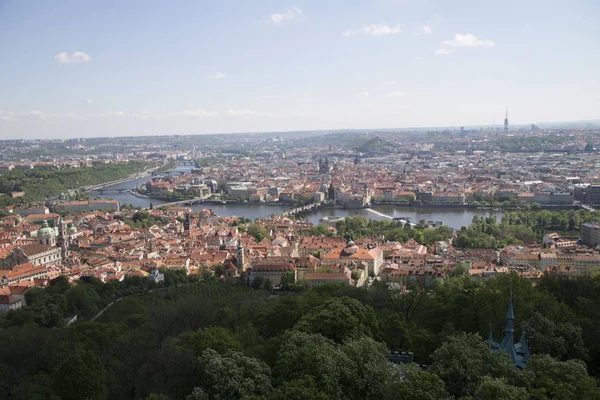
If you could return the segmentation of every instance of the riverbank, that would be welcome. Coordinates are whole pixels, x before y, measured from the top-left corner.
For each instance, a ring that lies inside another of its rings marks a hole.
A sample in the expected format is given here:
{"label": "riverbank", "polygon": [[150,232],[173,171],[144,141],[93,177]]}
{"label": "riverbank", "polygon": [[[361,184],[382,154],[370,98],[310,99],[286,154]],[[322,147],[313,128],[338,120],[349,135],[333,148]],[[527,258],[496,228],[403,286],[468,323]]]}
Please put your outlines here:
{"label": "riverbank", "polygon": [[120,179],[101,183],[94,185],[90,185],[83,188],[85,192],[91,192],[112,186],[115,186],[141,179],[144,179],[152,175],[160,166],[157,166],[132,174],[127,177]]}
{"label": "riverbank", "polygon": [[[512,206],[508,207],[476,204],[446,204],[442,203],[438,204],[415,202],[389,202],[373,201],[372,206],[393,206],[398,207],[419,208],[454,209],[465,209],[499,211],[534,211],[529,208],[523,207],[516,207]],[[539,210],[553,210],[557,211],[562,210],[578,210],[582,208],[581,205],[576,204],[566,205],[547,205],[539,204]]]}

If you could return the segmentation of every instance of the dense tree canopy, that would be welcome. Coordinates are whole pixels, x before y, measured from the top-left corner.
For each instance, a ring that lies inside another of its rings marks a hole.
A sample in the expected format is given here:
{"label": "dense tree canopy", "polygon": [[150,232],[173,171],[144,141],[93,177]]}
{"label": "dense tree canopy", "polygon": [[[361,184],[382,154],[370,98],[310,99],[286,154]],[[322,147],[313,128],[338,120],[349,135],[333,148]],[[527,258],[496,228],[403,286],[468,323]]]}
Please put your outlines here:
{"label": "dense tree canopy", "polygon": [[149,167],[149,163],[134,161],[125,163],[96,165],[88,167],[70,168],[58,170],[42,170],[38,169],[26,170],[14,170],[0,174],[0,193],[9,194],[13,191],[25,191],[25,196],[13,199],[9,196],[0,196],[0,206],[9,204],[26,203],[36,201],[41,201],[48,197],[58,196],[62,193],[67,193],[69,189],[78,189],[82,187],[125,178],[135,173],[140,172]]}
{"label": "dense tree canopy", "polygon": [[[465,276],[448,279],[445,284],[428,288],[413,285],[400,292],[378,281],[368,289],[326,285],[300,292],[282,291],[277,295],[263,288],[252,289],[244,286],[229,286],[207,276],[205,281],[192,280],[184,274],[166,270],[165,284],[158,287],[139,277],[103,284],[93,280],[72,286],[62,277],[45,290],[31,290],[27,296],[29,306],[9,313],[0,321],[0,372],[0,398],[31,399],[87,398],[136,399],[392,399],[405,398],[421,400],[461,398],[482,399],[599,399],[599,337],[600,277],[581,278],[547,277],[535,285],[514,275],[500,276],[480,283]],[[511,287],[517,328],[528,327],[534,355],[522,371],[513,366],[506,354],[492,351],[485,340],[491,322],[494,337],[500,340]],[[415,364],[395,365],[388,361],[388,349],[414,352]],[[67,327],[63,318],[76,313],[81,320]],[[114,302],[95,322],[90,321],[97,311]],[[416,364],[429,366],[426,371]]]}
{"label": "dense tree canopy", "polygon": [[[600,210],[591,213],[584,210],[552,211],[543,210],[535,212],[506,212],[499,222],[496,216],[484,217],[474,216],[471,226],[460,229],[454,242],[455,246],[461,248],[499,248],[507,245],[536,242],[541,243],[544,234],[556,231],[563,232],[579,231],[581,222],[600,221]],[[426,227],[425,221],[421,221],[413,227],[400,221],[382,220],[384,221],[368,220],[362,217],[348,217],[336,224],[338,235],[353,239],[362,237],[366,235],[382,235],[387,240],[405,242],[412,238],[421,244],[430,245],[437,241],[445,240],[452,237],[452,230],[448,227],[444,226],[433,228]],[[324,227],[317,226],[314,230],[318,233],[333,234]]]}

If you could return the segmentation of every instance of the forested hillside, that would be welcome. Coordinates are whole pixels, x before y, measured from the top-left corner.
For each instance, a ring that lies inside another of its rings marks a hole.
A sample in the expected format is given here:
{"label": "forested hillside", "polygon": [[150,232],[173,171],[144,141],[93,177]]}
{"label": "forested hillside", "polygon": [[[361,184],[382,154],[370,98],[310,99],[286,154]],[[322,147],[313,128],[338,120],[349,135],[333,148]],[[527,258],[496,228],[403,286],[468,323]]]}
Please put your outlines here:
{"label": "forested hillside", "polygon": [[[57,170],[14,170],[0,173],[0,193],[4,194],[0,199],[0,205],[25,203],[35,201],[43,201],[46,197],[57,196],[71,189],[78,189],[85,186],[98,184],[128,177],[132,174],[140,172],[149,167],[149,163],[134,161],[123,163],[112,163],[86,167],[72,168]],[[26,195],[12,200],[10,195],[11,191],[23,191]]]}
{"label": "forested hillside", "polygon": [[[178,272],[167,271],[164,285],[157,288],[141,277],[103,284],[93,280],[73,287],[61,278],[45,290],[35,289],[28,293],[29,307],[7,314],[0,331],[1,399],[300,399],[600,399],[596,378],[600,373],[600,277],[565,278],[545,277],[536,286],[515,276],[499,276],[480,284],[467,277],[450,278],[447,283],[427,290],[415,285],[406,291],[390,290],[383,283],[364,289],[326,285],[308,290],[298,287],[279,293],[224,284],[207,275],[202,282]],[[516,369],[504,352],[492,352],[484,340],[491,325],[495,338],[501,338],[512,287],[517,332],[526,325],[533,355],[524,369]],[[388,362],[388,349],[414,352],[414,364],[395,365]],[[89,320],[106,305],[124,296],[93,323]],[[65,328],[63,317],[78,313],[80,321]]]}

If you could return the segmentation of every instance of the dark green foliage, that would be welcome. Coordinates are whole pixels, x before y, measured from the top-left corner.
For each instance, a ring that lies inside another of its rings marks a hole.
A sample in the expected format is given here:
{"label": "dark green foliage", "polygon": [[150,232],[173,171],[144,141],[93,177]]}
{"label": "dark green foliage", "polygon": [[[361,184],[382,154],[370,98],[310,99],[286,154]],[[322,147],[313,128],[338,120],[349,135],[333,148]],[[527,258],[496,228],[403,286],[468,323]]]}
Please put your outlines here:
{"label": "dark green foliage", "polygon": [[274,370],[274,374],[278,383],[298,381],[311,382],[313,390],[322,392],[330,399],[341,399],[344,389],[344,383],[348,383],[351,378],[350,359],[334,342],[320,335],[300,332],[294,332],[289,334],[283,343],[278,355],[278,360]]}
{"label": "dark green foliage", "polygon": [[224,275],[225,269],[224,271],[224,266],[221,264],[217,264],[214,269],[214,272],[215,276],[219,277]]}
{"label": "dark green foliage", "polygon": [[353,148],[358,152],[369,154],[392,153],[396,147],[395,144],[377,136],[360,144]]}
{"label": "dark green foliage", "polygon": [[[229,286],[215,280],[194,282],[182,272],[166,271],[166,283],[158,288],[139,278],[105,284],[93,281],[72,287],[62,278],[43,291],[33,290],[27,295],[32,304],[3,318],[0,333],[0,398],[31,399],[59,399],[72,393],[65,393],[76,368],[81,384],[72,394],[84,398],[137,399],[351,399],[401,399],[434,400],[462,396],[475,399],[531,398],[536,399],[598,399],[597,381],[586,370],[597,376],[600,296],[600,277],[572,278],[544,278],[535,286],[515,275],[496,277],[481,283],[464,276],[449,279],[445,284],[426,289],[415,284],[403,292],[389,289],[379,281],[369,289],[324,285],[303,292],[254,290],[243,285]],[[533,356],[524,371],[515,368],[504,353],[493,353],[480,336],[486,336],[491,321],[496,341],[500,339],[512,287],[516,327],[530,326]],[[394,366],[386,360],[389,349],[414,352],[416,363],[430,365],[426,371],[414,365]],[[81,320],[68,327],[52,322],[48,308],[55,308],[61,318],[76,309]],[[95,308],[99,310],[122,296],[95,323],[82,316]],[[553,347],[559,342],[554,358],[537,354],[544,346]],[[579,360],[563,361],[573,357],[584,357]]]}
{"label": "dark green foliage", "polygon": [[263,286],[265,279],[265,278],[261,276],[257,276],[252,280],[251,287],[254,289],[261,289]]}
{"label": "dark green foliage", "polygon": [[507,384],[503,379],[485,376],[474,394],[474,399],[481,400],[527,400],[529,397],[525,388],[518,387]]}
{"label": "dark green foliage", "polygon": [[200,373],[201,391],[195,390],[199,394],[192,398],[205,398],[210,400],[229,399],[248,399],[254,396],[264,396],[272,391],[270,368],[263,361],[245,356],[239,352],[230,350],[226,354],[222,355],[211,349],[206,349],[198,359]]}
{"label": "dark green foliage", "polygon": [[228,350],[241,351],[242,347],[239,341],[226,329],[219,327],[208,327],[195,331],[191,338],[188,346],[193,350],[196,355],[200,355],[204,350],[209,349],[214,350],[220,354],[225,354]]}
{"label": "dark green foliage", "polygon": [[556,323],[550,319],[545,317],[537,312],[527,321],[528,335],[531,347],[539,354],[546,354],[558,359],[565,360],[575,358],[586,359],[586,353],[583,341],[581,327],[572,324],[567,322],[561,323]]}
{"label": "dark green foliage", "polygon": [[54,385],[58,396],[64,400],[81,400],[79,399],[100,400],[106,398],[107,389],[105,383],[105,371],[99,358],[95,353],[88,351],[76,351],[65,358],[63,362],[58,368]]}
{"label": "dark green foliage", "polygon": [[435,373],[446,383],[448,392],[456,397],[472,396],[476,391],[486,376],[497,378],[507,377],[512,381],[517,372],[506,353],[502,352],[493,352],[487,343],[482,340],[478,335],[462,333],[451,337],[449,342],[444,343],[433,355],[433,362],[431,366],[431,372]]}
{"label": "dark green foliage", "polygon": [[444,226],[436,228],[425,228],[425,226],[412,228],[408,224],[404,225],[399,221],[381,220],[383,221],[369,220],[362,217],[348,217],[336,224],[336,228],[339,236],[345,237],[348,239],[354,239],[362,237],[366,235],[383,235],[386,240],[391,240],[405,242],[412,238],[423,244],[431,244],[437,241],[448,239],[452,237],[452,232],[450,228]]}
{"label": "dark green foliage", "polygon": [[483,218],[475,216],[470,227],[462,227],[455,242],[455,247],[468,248],[496,248],[512,244],[528,243],[535,242],[541,243],[544,234],[556,231],[563,232],[578,231],[581,223],[600,220],[600,212],[590,213],[584,210],[554,211],[545,210],[534,212],[506,212],[500,222],[494,216]]}
{"label": "dark green foliage", "polygon": [[530,395],[536,399],[578,399],[585,400],[600,399],[600,392],[598,389],[598,384],[596,380],[588,376],[585,365],[581,360],[571,360],[564,362],[559,361],[547,355],[533,356],[527,364],[525,370],[531,383]]}
{"label": "dark green foliage", "polygon": [[281,284],[281,288],[284,290],[290,290],[295,281],[295,276],[293,272],[289,271],[282,274],[280,282]]}
{"label": "dark green foliage", "polygon": [[163,394],[162,393],[160,394],[152,394],[145,398],[147,399],[144,400],[169,400],[169,398]]}
{"label": "dark green foliage", "polygon": [[268,231],[264,227],[260,225],[255,223],[252,223],[246,226],[246,232],[250,235],[254,237],[257,243],[261,242],[264,238],[268,238],[269,236]]}
{"label": "dark green foliage", "polygon": [[329,400],[330,398],[327,394],[320,389],[312,376],[307,376],[300,378],[288,380],[281,383],[273,392],[271,396],[272,400]]}
{"label": "dark green foliage", "polygon": [[424,370],[414,364],[407,364],[399,367],[400,375],[402,378],[400,382],[396,383],[392,386],[392,394],[391,398],[396,398],[416,400],[440,400],[449,399],[449,395],[446,391],[444,382],[435,374]]}
{"label": "dark green foliage", "polygon": [[339,343],[349,338],[364,335],[371,335],[371,328],[374,327],[373,311],[366,307],[357,300],[346,297],[329,299],[320,306],[304,316],[296,325],[296,329],[307,332],[320,334]]}
{"label": "dark green foliage", "polygon": [[70,189],[78,189],[82,187],[125,178],[137,172],[141,172],[151,165],[148,163],[131,161],[126,163],[112,164],[104,164],[88,167],[73,168],[58,170],[40,170],[36,169],[24,171],[16,170],[5,172],[0,175],[0,193],[8,194],[16,188],[26,193],[23,197],[12,199],[10,195],[6,196],[0,196],[0,205],[15,204],[21,204],[36,201],[41,201],[48,197],[55,196],[65,193]]}
{"label": "dark green foliage", "polygon": [[161,226],[167,224],[167,219],[158,217],[152,214],[147,211],[138,211],[132,215],[131,219],[125,219],[125,223],[134,228],[147,228],[152,226],[157,225]]}

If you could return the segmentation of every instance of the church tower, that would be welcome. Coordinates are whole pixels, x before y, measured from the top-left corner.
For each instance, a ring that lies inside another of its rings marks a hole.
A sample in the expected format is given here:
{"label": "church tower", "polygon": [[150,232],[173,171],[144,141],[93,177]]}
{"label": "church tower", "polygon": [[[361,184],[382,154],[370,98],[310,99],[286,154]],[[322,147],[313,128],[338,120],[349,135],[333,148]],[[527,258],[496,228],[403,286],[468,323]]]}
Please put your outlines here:
{"label": "church tower", "polygon": [[59,228],[58,240],[57,244],[60,246],[62,259],[65,260],[69,253],[69,233],[67,225],[61,217]]}
{"label": "church tower", "polygon": [[524,368],[531,355],[526,332],[523,327],[520,338],[518,342],[514,343],[515,332],[514,323],[514,312],[512,300],[512,294],[507,311],[504,332],[504,337],[500,343],[496,343],[493,338],[492,330],[491,324],[488,337],[488,341],[493,351],[503,351],[508,354],[513,364],[520,368]]}
{"label": "church tower", "polygon": [[190,215],[191,214],[187,213],[186,214],[184,225],[184,231],[186,232],[190,232]]}
{"label": "church tower", "polygon": [[331,183],[328,189],[328,200],[334,201],[335,199],[335,190],[332,183]]}
{"label": "church tower", "polygon": [[241,274],[244,272],[245,268],[245,255],[244,248],[240,240],[238,243],[238,246],[236,252],[236,259],[237,263],[236,265],[238,269],[238,273]]}

